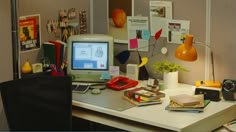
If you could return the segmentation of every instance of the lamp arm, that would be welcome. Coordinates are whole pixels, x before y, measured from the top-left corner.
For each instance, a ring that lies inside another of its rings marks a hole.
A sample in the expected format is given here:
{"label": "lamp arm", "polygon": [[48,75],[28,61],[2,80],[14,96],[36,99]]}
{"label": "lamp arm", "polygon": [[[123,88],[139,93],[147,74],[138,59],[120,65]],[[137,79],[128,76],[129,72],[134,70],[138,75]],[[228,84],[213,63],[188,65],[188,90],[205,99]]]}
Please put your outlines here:
{"label": "lamp arm", "polygon": [[192,42],[195,44],[196,44],[207,47],[207,48],[211,49],[212,47],[210,45],[206,45],[205,43],[197,41]]}
{"label": "lamp arm", "polygon": [[213,52],[211,48],[213,48],[209,45],[204,44],[206,43],[196,41],[192,43],[200,44],[199,45],[207,47],[210,51],[211,58],[212,70],[212,74],[213,82],[215,82],[215,78],[214,67],[214,61]]}

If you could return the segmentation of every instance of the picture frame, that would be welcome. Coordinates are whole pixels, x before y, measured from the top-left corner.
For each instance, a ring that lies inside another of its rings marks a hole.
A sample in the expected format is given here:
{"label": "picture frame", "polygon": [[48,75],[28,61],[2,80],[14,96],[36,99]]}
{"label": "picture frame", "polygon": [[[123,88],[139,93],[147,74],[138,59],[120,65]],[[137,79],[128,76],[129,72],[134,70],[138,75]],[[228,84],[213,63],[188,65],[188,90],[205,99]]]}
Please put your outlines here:
{"label": "picture frame", "polygon": [[41,48],[41,23],[40,14],[34,14],[36,15],[20,16],[19,19],[19,48],[20,52],[25,52],[35,50],[37,50]]}

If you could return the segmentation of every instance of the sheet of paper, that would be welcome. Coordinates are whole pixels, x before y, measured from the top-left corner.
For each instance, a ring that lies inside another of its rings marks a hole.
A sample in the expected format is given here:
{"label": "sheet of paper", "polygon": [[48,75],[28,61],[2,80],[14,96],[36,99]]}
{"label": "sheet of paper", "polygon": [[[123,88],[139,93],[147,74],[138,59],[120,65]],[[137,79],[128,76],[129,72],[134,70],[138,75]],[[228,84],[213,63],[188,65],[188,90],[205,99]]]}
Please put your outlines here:
{"label": "sheet of paper", "polygon": [[169,43],[182,44],[184,40],[186,35],[189,34],[190,26],[190,21],[186,20],[168,20],[167,25],[167,30],[168,34],[167,41]]}
{"label": "sheet of paper", "polygon": [[151,35],[154,36],[156,32],[162,29],[162,32],[161,37],[167,37],[166,24],[166,23],[168,19],[172,19],[172,2],[170,1],[150,1],[149,6],[150,4],[150,23]]}
{"label": "sheet of paper", "polygon": [[149,28],[148,22],[148,17],[136,16],[128,16],[127,19],[128,37],[128,50],[148,51],[149,47],[149,39],[147,39]]}

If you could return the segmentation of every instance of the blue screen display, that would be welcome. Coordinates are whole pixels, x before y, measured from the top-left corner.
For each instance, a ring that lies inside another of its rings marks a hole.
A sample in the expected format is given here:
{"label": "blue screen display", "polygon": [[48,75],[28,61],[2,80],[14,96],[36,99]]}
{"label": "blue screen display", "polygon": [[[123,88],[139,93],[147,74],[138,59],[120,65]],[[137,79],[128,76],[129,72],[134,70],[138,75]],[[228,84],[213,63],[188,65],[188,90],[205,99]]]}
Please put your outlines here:
{"label": "blue screen display", "polygon": [[108,54],[109,46],[107,42],[84,42],[74,41],[76,42],[72,42],[72,59],[72,69],[75,70],[90,70],[88,69],[95,70],[107,70],[108,68],[108,64],[109,56]]}

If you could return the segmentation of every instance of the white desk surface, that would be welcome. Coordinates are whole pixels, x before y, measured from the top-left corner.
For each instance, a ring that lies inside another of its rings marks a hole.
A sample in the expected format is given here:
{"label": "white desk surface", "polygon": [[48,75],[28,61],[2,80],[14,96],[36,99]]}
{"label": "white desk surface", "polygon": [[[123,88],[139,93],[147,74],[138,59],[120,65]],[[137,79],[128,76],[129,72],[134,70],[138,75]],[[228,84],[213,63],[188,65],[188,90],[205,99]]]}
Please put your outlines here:
{"label": "white desk surface", "polygon": [[[75,107],[73,110],[73,115],[78,117],[97,122],[118,128],[130,131],[147,131],[147,130],[151,131],[164,130],[161,128],[167,129],[173,131],[188,131],[186,132],[193,131],[211,131],[236,118],[236,106],[234,102],[221,100],[220,102],[215,102],[211,101],[209,105],[204,109],[204,112],[200,113],[179,112],[169,111],[164,109],[169,103],[169,96],[174,95],[185,93],[188,94],[194,94],[194,87],[191,85],[182,84],[178,84],[178,88],[167,89],[162,92],[166,93],[166,97],[163,98],[163,102],[162,104],[146,106],[142,107],[133,107],[129,109],[122,111],[118,111],[101,107],[87,103],[80,102],[80,101],[75,99],[71,102]],[[107,95],[107,99],[109,100],[109,96],[113,95]]]}

